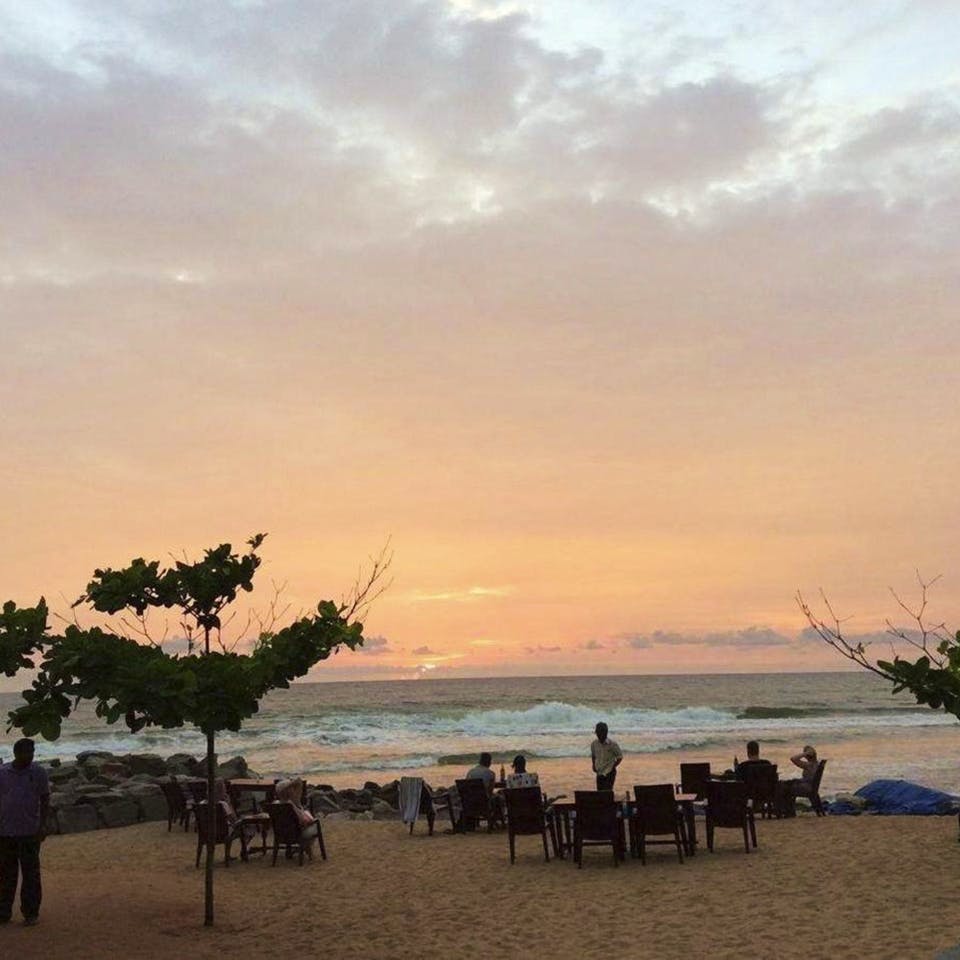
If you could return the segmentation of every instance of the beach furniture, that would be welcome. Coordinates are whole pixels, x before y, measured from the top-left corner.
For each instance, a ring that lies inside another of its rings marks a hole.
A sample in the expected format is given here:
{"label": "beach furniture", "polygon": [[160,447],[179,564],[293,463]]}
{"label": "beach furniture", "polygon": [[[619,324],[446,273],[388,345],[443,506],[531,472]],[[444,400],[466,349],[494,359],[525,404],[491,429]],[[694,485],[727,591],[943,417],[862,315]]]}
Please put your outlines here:
{"label": "beach furniture", "polygon": [[[634,785],[635,800],[630,821],[631,833],[631,844],[633,851],[645,866],[647,845],[675,845],[679,861],[683,864],[683,851],[688,845],[685,835],[685,821],[677,800],[674,784]],[[650,839],[654,837],[669,837],[669,839]]]}
{"label": "beach furniture", "polygon": [[456,826],[457,819],[454,815],[452,799],[448,794],[435,794],[422,778],[407,776],[400,778],[399,795],[399,803],[402,823],[408,824],[411,836],[415,825],[421,814],[426,817],[428,825],[428,835],[432,836],[437,815],[445,810],[449,813],[452,827]]}
{"label": "beach furniture", "polygon": [[826,816],[826,811],[819,793],[825,767],[827,761],[824,759],[819,761],[819,765],[814,778],[811,784],[809,796],[813,809],[818,817]]}
{"label": "beach furniture", "polygon": [[764,819],[780,816],[777,799],[779,790],[779,779],[776,764],[754,764],[741,766],[740,775],[747,788],[747,794],[755,814],[760,813]]}
{"label": "beach furniture", "polygon": [[520,836],[541,835],[545,861],[550,862],[547,835],[548,825],[543,798],[539,786],[532,787],[510,788],[504,791],[507,813],[507,828],[511,864],[515,863],[515,837]]}
{"label": "beach furniture", "polygon": [[184,795],[182,787],[172,778],[168,780],[159,782],[167,804],[168,820],[168,832],[172,831],[172,826],[175,821],[183,827],[185,832],[189,829],[189,822],[193,809],[192,797],[188,800]]}
{"label": "beach furniture", "polygon": [[487,793],[487,787],[482,779],[457,779],[456,785],[461,807],[460,824],[463,829],[474,829],[481,820],[486,821],[488,833],[495,825],[503,823],[503,817],[497,799]]}
{"label": "beach furniture", "polygon": [[611,845],[616,866],[625,858],[625,847],[623,821],[619,815],[619,807],[615,800],[613,791],[575,791],[575,816],[573,828],[574,861],[582,869],[582,855],[584,846]]}
{"label": "beach furniture", "polygon": [[[233,843],[239,839],[241,847],[241,859],[248,860],[247,836],[249,831],[242,818],[231,818],[228,804],[220,800],[216,804],[216,825],[213,846],[224,845],[224,864],[228,867],[232,858],[230,852]],[[206,801],[202,801],[195,810],[197,833],[196,866],[200,865],[201,852],[207,844],[208,830],[208,806]]]}
{"label": "beach furniture", "polygon": [[696,794],[696,801],[703,801],[706,797],[706,785],[711,776],[711,767],[709,762],[699,762],[695,763],[680,763],[681,782],[680,791],[685,794]]}
{"label": "beach furniture", "polygon": [[242,779],[227,780],[227,791],[232,807],[239,813],[246,808],[254,812],[258,812],[262,803],[272,802],[275,798],[275,787],[277,780]]}
{"label": "beach furniture", "polygon": [[710,781],[707,785],[706,825],[707,845],[710,852],[714,852],[714,833],[717,828],[733,828],[742,830],[746,853],[750,851],[751,840],[753,847],[757,846],[754,814],[749,803],[746,783],[738,781]]}
{"label": "beach furniture", "polygon": [[303,865],[304,856],[315,838],[318,842],[320,853],[324,861],[327,857],[319,818],[305,827],[301,822],[294,804],[289,802],[271,802],[264,805],[264,812],[269,816],[273,837],[273,854],[272,865],[276,866],[280,847],[284,848],[288,860],[297,852],[299,860],[299,865]]}

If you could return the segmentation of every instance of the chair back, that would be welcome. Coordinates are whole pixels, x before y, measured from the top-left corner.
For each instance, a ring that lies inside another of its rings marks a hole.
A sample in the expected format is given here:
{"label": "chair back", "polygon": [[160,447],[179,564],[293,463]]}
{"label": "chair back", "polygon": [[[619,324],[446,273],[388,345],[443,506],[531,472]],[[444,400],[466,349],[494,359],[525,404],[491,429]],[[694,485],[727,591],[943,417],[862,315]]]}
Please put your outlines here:
{"label": "chair back", "polygon": [[[230,820],[227,804],[220,800],[216,805],[216,820],[215,835],[212,843],[217,844],[222,844],[226,842],[230,834]],[[209,806],[205,800],[197,804],[196,813],[196,818],[198,833],[198,844],[203,845],[209,843],[209,830],[208,826],[209,816]]]}
{"label": "chair back", "polygon": [[207,797],[208,787],[207,781],[203,779],[191,779],[186,782],[186,787],[191,797],[196,804],[206,801]]}
{"label": "chair back", "polygon": [[275,841],[279,845],[290,844],[299,844],[302,832],[299,818],[292,802],[271,802],[264,805],[265,811],[269,814]]}
{"label": "chair back", "polygon": [[542,832],[544,824],[544,819],[542,795],[539,786],[534,787],[512,788],[505,790],[508,824],[510,830],[515,834],[538,834]]}
{"label": "chair back", "polygon": [[747,785],[740,781],[710,781],[707,785],[708,816],[715,826],[728,827],[739,827],[743,825],[747,816],[747,806],[748,796]]}
{"label": "chair back", "polygon": [[484,781],[478,778],[456,780],[456,786],[460,799],[463,818],[487,818],[490,813],[490,799]]}
{"label": "chair back", "polygon": [[811,791],[814,795],[818,795],[825,767],[827,760],[819,760],[818,768],[811,784]]}
{"label": "chair back", "polygon": [[584,840],[609,840],[617,835],[617,807],[613,791],[575,791],[576,828]]}
{"label": "chair back", "polygon": [[185,812],[185,804],[183,794],[179,785],[174,781],[161,781],[160,785],[168,807],[168,813],[171,818],[178,818]]}
{"label": "chair back", "polygon": [[698,801],[706,798],[706,785],[711,775],[711,767],[709,762],[700,762],[696,763],[680,763],[681,785],[682,793],[695,794]]}
{"label": "chair back", "polygon": [[742,779],[747,788],[748,798],[752,800],[755,810],[760,805],[774,802],[777,794],[778,774],[776,764],[750,764],[740,768]]}
{"label": "chair back", "polygon": [[641,832],[646,835],[675,834],[678,826],[678,807],[673,784],[658,784],[656,785],[635,785],[634,790],[636,805],[636,817]]}

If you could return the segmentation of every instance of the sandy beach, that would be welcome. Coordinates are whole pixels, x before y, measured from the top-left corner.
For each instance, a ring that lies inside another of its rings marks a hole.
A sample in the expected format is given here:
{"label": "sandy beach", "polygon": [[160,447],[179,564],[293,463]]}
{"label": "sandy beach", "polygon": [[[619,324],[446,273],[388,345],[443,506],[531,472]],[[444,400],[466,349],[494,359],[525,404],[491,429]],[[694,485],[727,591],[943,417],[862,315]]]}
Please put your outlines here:
{"label": "sandy beach", "polygon": [[201,927],[202,872],[193,868],[195,837],[157,823],[50,839],[44,847],[45,901],[40,926],[28,930],[14,923],[0,932],[3,957],[98,960],[108,956],[212,958],[293,955],[339,958],[477,958],[533,951],[555,957],[588,958],[802,958],[810,957],[927,960],[960,940],[955,894],[960,885],[960,847],[954,818],[806,818],[758,823],[759,850],[745,856],[735,831],[722,831],[715,855],[703,851],[682,866],[664,849],[652,851],[645,868],[633,860],[616,869],[606,850],[588,851],[581,872],[569,862],[544,863],[535,838],[521,838],[517,865],[510,867],[503,833],[427,836],[424,824],[411,836],[396,822],[327,822],[325,832],[330,860],[298,865],[281,860],[275,869],[258,856],[224,870],[218,849],[216,928]]}

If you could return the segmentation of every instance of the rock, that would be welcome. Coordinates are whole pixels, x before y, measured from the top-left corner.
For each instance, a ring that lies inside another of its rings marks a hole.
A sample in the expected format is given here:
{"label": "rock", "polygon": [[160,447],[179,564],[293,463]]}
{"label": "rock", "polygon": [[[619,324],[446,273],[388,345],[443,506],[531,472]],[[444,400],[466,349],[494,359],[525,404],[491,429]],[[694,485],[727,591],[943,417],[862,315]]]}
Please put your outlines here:
{"label": "rock", "polygon": [[143,774],[155,777],[165,776],[167,772],[167,764],[161,756],[152,754],[130,754],[121,758],[129,770],[131,775]]}
{"label": "rock", "polygon": [[115,760],[115,755],[106,751],[84,751],[77,755],[76,762],[83,766],[92,761]]}
{"label": "rock", "polygon": [[124,795],[120,790],[107,787],[95,784],[87,784],[76,788],[75,792],[75,802],[80,803],[89,803],[94,804],[116,800],[123,799]]}
{"label": "rock", "polygon": [[396,780],[381,787],[379,796],[382,801],[388,804],[394,809],[399,809],[399,781]]}
{"label": "rock", "polygon": [[373,810],[366,810],[364,811],[352,811],[349,815],[352,820],[372,821],[374,818]]}
{"label": "rock", "polygon": [[140,821],[140,810],[136,801],[131,798],[123,798],[115,801],[96,805],[96,812],[103,826],[110,828],[135,824]]}
{"label": "rock", "polygon": [[330,785],[326,784],[317,784],[314,789],[321,792],[328,793],[334,793],[336,792],[334,787]]}
{"label": "rock", "polygon": [[168,819],[168,806],[162,790],[159,786],[152,784],[139,783],[129,790],[128,797],[137,803],[139,810],[139,820],[144,821],[160,821]]}
{"label": "rock", "polygon": [[[251,777],[251,773],[243,756],[236,756],[218,765],[217,770],[217,777],[224,779],[245,779]],[[206,765],[205,761],[200,764],[200,776],[206,776]]]}
{"label": "rock", "polygon": [[316,791],[308,796],[308,808],[315,814],[319,813],[324,814],[332,813],[340,811],[340,805],[336,794],[332,792],[326,792]]}
{"label": "rock", "polygon": [[363,790],[368,791],[372,793],[379,793],[381,789],[380,785],[375,782],[368,781],[363,784]]}
{"label": "rock", "polygon": [[373,807],[371,812],[374,818],[379,819],[395,819],[398,815],[398,811],[394,809],[391,805],[382,800],[374,800]]}
{"label": "rock", "polygon": [[58,833],[66,834],[89,831],[98,828],[99,822],[96,809],[88,803],[64,808],[57,811]]}
{"label": "rock", "polygon": [[52,790],[55,790],[72,781],[84,781],[85,777],[81,768],[76,762],[69,762],[48,770],[48,776]]}
{"label": "rock", "polygon": [[200,764],[192,755],[180,753],[168,757],[166,761],[167,773],[172,775],[179,776],[195,777],[200,775]]}
{"label": "rock", "polygon": [[338,811],[327,814],[324,818],[325,821],[340,821],[353,819],[353,816],[349,813],[345,811]]}

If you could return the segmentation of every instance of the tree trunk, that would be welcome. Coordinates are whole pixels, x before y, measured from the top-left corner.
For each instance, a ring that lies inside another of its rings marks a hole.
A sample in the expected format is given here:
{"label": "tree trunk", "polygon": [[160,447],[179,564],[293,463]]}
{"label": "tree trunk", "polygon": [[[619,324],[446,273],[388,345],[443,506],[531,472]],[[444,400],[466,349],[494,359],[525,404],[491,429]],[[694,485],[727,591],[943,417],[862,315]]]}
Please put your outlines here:
{"label": "tree trunk", "polygon": [[218,805],[215,794],[216,770],[215,736],[212,732],[207,734],[207,752],[206,756],[207,768],[207,837],[205,871],[204,926],[212,926],[214,921],[214,886],[213,875]]}

